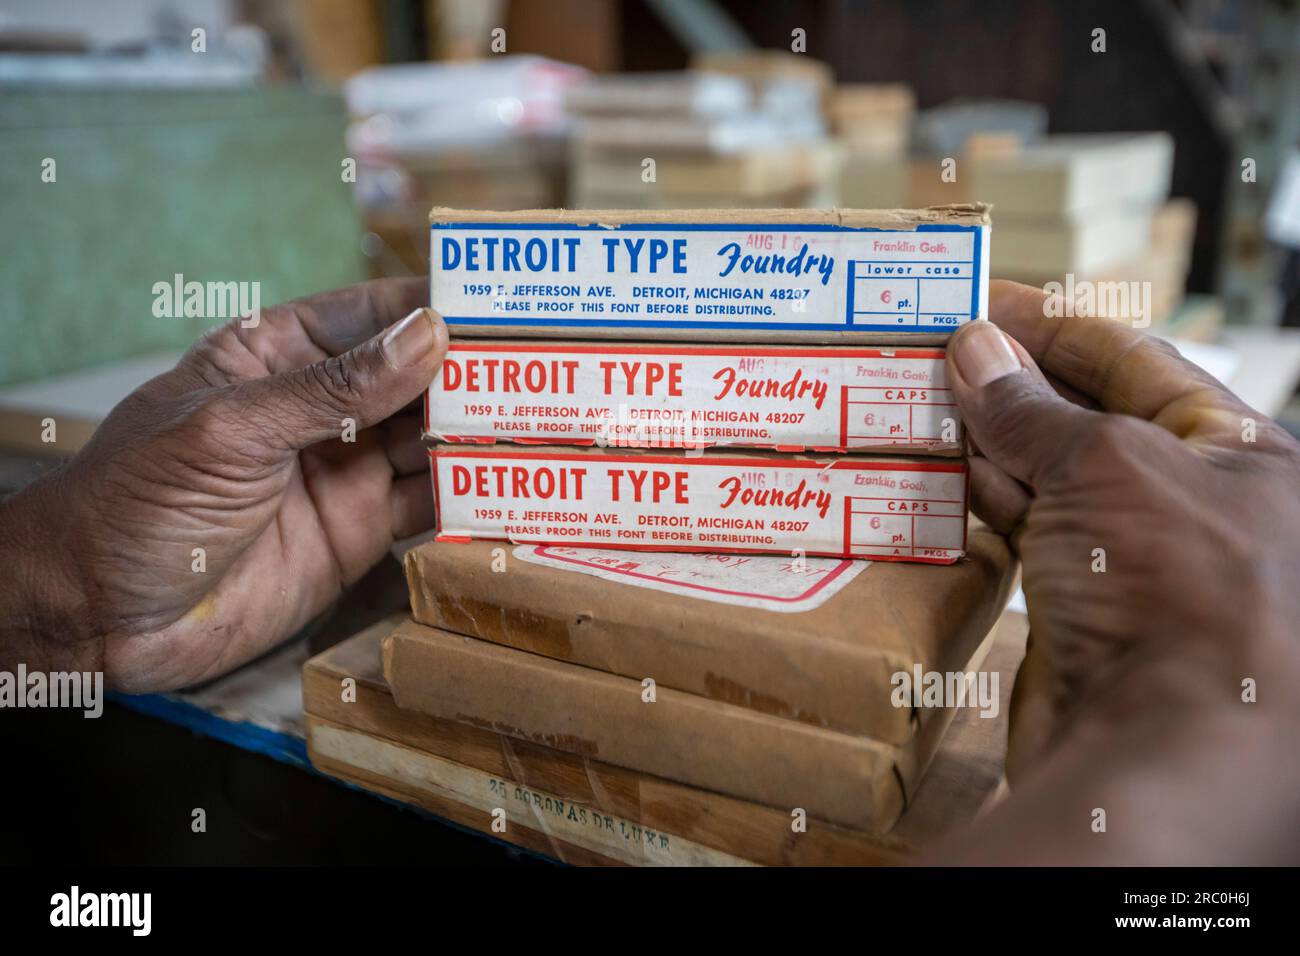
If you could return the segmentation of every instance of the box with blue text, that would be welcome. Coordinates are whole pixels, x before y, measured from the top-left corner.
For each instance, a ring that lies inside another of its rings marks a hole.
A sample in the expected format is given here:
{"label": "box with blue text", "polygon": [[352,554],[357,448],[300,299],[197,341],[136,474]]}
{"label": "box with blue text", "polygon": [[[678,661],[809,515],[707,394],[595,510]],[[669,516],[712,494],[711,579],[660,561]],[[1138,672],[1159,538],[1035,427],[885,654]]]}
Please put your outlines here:
{"label": "box with blue text", "polygon": [[435,209],[431,214],[431,302],[455,336],[518,337],[787,343],[936,344],[966,322],[986,317],[990,231],[989,208],[979,203],[914,210],[788,210],[586,211],[546,210],[493,212]]}

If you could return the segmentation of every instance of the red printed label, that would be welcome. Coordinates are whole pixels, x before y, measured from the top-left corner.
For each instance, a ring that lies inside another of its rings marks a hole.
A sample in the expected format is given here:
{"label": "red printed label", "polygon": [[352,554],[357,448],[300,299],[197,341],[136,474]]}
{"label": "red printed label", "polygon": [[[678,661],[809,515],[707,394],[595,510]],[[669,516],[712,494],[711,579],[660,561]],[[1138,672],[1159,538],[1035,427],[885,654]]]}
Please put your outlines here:
{"label": "red printed label", "polygon": [[958,411],[946,382],[942,350],[908,349],[628,346],[455,343],[428,393],[426,431],[430,438],[451,442],[508,441],[647,448],[700,448],[723,446],[831,450],[885,449],[912,452],[956,451],[961,437]]}
{"label": "red printed label", "polygon": [[518,542],[673,551],[780,553],[951,563],[964,551],[966,523],[966,465],[961,462],[924,463],[847,457],[818,460],[771,457],[685,456],[485,450],[443,445],[432,451],[440,539],[493,538]]}

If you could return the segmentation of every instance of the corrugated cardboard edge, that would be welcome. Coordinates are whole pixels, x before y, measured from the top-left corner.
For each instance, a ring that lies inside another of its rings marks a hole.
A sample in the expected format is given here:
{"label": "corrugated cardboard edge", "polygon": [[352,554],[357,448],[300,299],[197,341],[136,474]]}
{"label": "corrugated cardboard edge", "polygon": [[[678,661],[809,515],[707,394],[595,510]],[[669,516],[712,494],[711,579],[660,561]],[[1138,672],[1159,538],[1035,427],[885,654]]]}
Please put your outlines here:
{"label": "corrugated cardboard edge", "polygon": [[429,213],[430,224],[467,223],[506,223],[537,224],[558,223],[616,228],[622,225],[692,223],[798,225],[820,225],[910,231],[920,226],[946,224],[976,227],[991,225],[991,205],[972,202],[933,206],[919,209],[873,210],[838,208],[828,210],[788,209],[589,210],[546,209],[506,211],[486,210],[463,210],[436,206]]}

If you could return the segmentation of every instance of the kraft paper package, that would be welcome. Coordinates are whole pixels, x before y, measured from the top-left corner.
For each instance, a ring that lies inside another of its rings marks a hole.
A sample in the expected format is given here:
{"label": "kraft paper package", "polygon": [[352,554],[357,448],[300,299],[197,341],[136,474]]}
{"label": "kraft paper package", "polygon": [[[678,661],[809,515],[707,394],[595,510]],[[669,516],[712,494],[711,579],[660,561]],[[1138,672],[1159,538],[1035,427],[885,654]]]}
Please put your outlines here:
{"label": "kraft paper package", "polygon": [[953,672],[964,669],[1003,608],[1016,579],[1016,564],[1003,538],[978,525],[970,530],[965,558],[949,566],[804,557],[657,553],[485,541],[426,543],[407,552],[405,562],[414,619],[426,625],[640,681],[650,676],[658,686],[892,744],[906,744],[935,711],[894,706],[897,673]]}
{"label": "kraft paper package", "polygon": [[[790,812],[730,797],[474,726],[398,708],[383,677],[381,643],[402,622],[395,618],[380,622],[308,660],[303,669],[303,696],[309,756],[315,768],[356,785],[407,802],[500,839],[578,865],[879,865],[900,862],[939,828],[904,815],[912,834],[909,839],[850,830],[811,816],[799,840],[791,840]],[[974,787],[960,799],[973,812],[988,794]],[[347,679],[355,682],[356,698],[343,700],[338,689]],[[503,832],[496,821],[503,810],[509,823]]]}
{"label": "kraft paper package", "polygon": [[[384,676],[399,708],[478,727],[706,790],[782,809],[801,808],[808,814],[845,827],[879,833],[891,828],[912,796],[954,710],[945,708],[906,744],[896,745],[777,717],[752,709],[658,686],[648,699],[645,680],[630,679],[407,621],[383,641]],[[970,668],[978,667],[989,645],[982,643]]]}
{"label": "kraft paper package", "polygon": [[[903,862],[915,849],[983,811],[1000,790],[1010,679],[1002,681],[999,717],[988,721],[971,710],[956,715],[922,783],[896,825],[885,835],[843,828],[809,815],[806,830],[791,840],[791,812],[694,787],[463,723],[398,708],[383,676],[381,643],[405,618],[395,614],[311,658],[303,667],[303,700],[308,751],[313,767],[356,786],[414,805],[498,839],[577,865],[878,865]],[[1011,676],[1023,653],[1023,624],[996,628],[987,659],[969,665]],[[343,697],[338,688],[354,681],[355,695]]]}

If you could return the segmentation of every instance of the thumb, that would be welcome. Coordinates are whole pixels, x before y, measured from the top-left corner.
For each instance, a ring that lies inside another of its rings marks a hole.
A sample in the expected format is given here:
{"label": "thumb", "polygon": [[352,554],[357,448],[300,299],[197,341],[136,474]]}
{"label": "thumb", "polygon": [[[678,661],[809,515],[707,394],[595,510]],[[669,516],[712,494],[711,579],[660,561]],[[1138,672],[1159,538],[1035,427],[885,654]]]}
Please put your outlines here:
{"label": "thumb", "polygon": [[974,321],[962,327],[950,338],[947,351],[947,374],[965,425],[984,457],[1015,478],[1034,488],[1045,467],[1059,458],[1060,450],[1073,432],[1086,426],[1093,412],[1066,401],[1053,390],[1026,351],[989,321]]}
{"label": "thumb", "polygon": [[379,423],[419,397],[428,388],[446,352],[449,335],[439,314],[428,308],[420,308],[376,336],[345,353],[306,367],[246,383],[239,396],[245,417],[262,437],[288,450],[300,450],[318,442],[339,438],[347,419],[353,420],[358,430]]}

